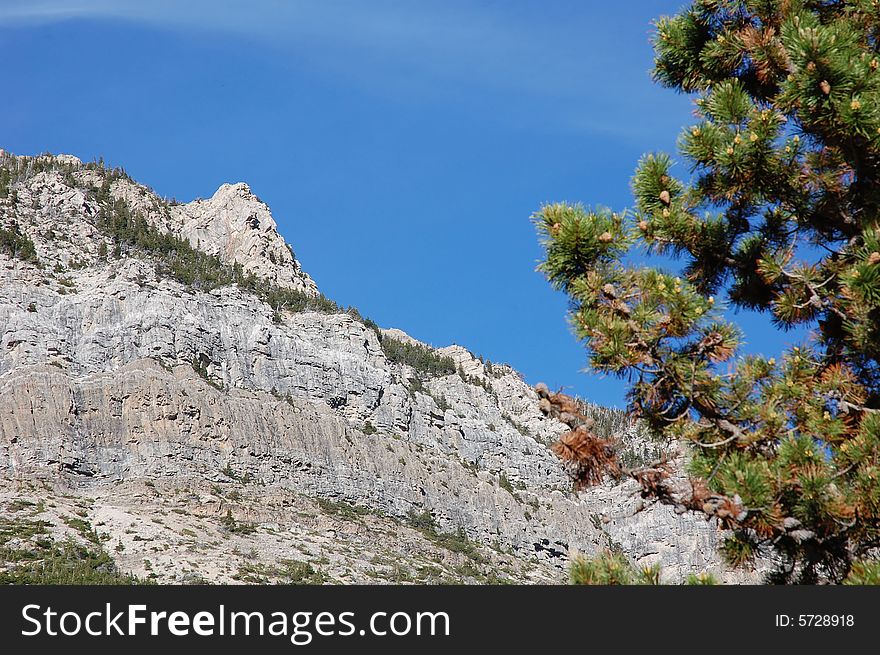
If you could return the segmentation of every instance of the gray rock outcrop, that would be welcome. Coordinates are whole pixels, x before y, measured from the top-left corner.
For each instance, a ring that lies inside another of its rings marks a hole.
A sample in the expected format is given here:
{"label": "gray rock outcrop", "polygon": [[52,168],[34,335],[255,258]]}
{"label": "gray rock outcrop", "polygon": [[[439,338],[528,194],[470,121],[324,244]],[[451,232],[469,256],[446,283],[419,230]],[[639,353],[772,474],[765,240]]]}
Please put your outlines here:
{"label": "gray rock outcrop", "polygon": [[[193,503],[221,515],[230,508],[261,525],[319,525],[297,514],[322,511],[319,506],[267,510],[260,500],[291,494],[364,508],[384,521],[380,527],[419,549],[409,526],[430,522],[428,534],[454,534],[528,567],[510,576],[515,581],[563,580],[569,555],[609,547],[620,549],[636,564],[662,564],[665,578],[674,582],[690,572],[710,571],[731,582],[745,579],[720,565],[716,526],[658,505],[636,511],[639,501],[634,483],[612,483],[576,494],[549,446],[566,428],[539,413],[536,392],[510,367],[484,362],[459,345],[424,352],[453,363],[453,370],[432,376],[387,355],[382,340],[391,339],[419,348],[418,342],[396,330],[379,330],[348,312],[275,310],[251,290],[235,283],[207,289],[168,276],[149,252],[122,248],[103,226],[100,216],[114,204],[142,217],[156,231],[181,237],[195,248],[274,286],[317,299],[320,293],[284,241],[268,208],[244,184],[224,185],[209,199],[174,205],[128,178],[66,156],[27,159],[3,154],[0,164],[14,171],[5,200],[0,198],[0,229],[19,232],[33,243],[33,258],[0,253],[0,484],[23,493],[33,481],[92,498],[110,499],[115,485],[128,490],[148,480],[162,490],[238,484],[249,503]],[[277,531],[256,530],[248,544],[268,558],[277,557]],[[132,516],[158,501],[131,494],[123,511]],[[127,554],[116,555],[120,565],[142,574],[129,541]],[[126,539],[121,522],[107,521],[111,544]],[[633,444],[639,441],[636,427],[622,418],[619,427]],[[228,580],[216,567],[207,579]],[[368,580],[353,573],[341,580]],[[160,579],[177,580],[172,569]]]}

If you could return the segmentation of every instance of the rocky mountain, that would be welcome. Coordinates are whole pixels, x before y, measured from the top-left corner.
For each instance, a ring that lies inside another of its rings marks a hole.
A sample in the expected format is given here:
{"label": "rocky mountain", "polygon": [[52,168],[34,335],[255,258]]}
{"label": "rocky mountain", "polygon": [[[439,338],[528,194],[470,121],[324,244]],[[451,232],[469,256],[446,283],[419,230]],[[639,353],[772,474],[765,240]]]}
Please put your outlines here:
{"label": "rocky mountain", "polygon": [[[323,297],[283,239],[268,207],[244,184],[225,184],[209,199],[182,204],[166,200],[120,171],[65,155],[25,157],[0,152],[0,509],[0,571],[13,572],[23,552],[57,559],[77,546],[105,559],[109,569],[166,582],[562,582],[570,555],[611,546],[638,564],[661,563],[667,581],[678,581],[688,572],[708,571],[731,582],[743,579],[719,564],[716,526],[659,505],[643,508],[634,483],[612,481],[577,494],[548,446],[567,428],[539,413],[537,395],[511,367],[484,361],[459,345],[433,349],[398,330],[384,329]],[[657,448],[622,413],[588,407],[605,431],[623,433],[627,458],[653,457]]]}

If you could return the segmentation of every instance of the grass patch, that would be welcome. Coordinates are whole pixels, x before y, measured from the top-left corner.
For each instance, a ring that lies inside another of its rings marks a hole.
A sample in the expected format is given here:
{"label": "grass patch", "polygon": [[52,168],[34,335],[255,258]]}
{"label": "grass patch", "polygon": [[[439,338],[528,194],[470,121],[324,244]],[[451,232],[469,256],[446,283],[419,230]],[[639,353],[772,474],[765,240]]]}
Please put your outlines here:
{"label": "grass patch", "polygon": [[440,377],[456,373],[457,371],[454,360],[447,356],[440,355],[430,347],[420,344],[406,342],[376,331],[383,350],[388,360],[394,363],[409,365],[418,372],[430,377]]}
{"label": "grass patch", "polygon": [[20,229],[17,223],[13,222],[9,227],[5,227],[0,226],[0,252],[25,262],[38,263],[39,261],[33,241],[24,233]]}
{"label": "grass patch", "polygon": [[498,478],[498,483],[499,487],[507,491],[512,495],[514,494],[514,488],[508,477],[503,473],[501,473]]}
{"label": "grass patch", "polygon": [[[48,534],[48,522],[25,519],[0,518],[0,569],[0,584],[81,585],[116,585],[145,584],[144,580],[118,571],[112,558],[99,546],[93,547],[75,543],[71,538],[58,544]],[[89,525],[88,531],[94,532]]]}
{"label": "grass patch", "polygon": [[252,523],[238,521],[231,515],[231,510],[227,510],[226,514],[220,521],[223,528],[228,532],[234,534],[251,534],[257,531],[257,526]]}
{"label": "grass patch", "polygon": [[227,465],[222,471],[222,473],[231,479],[242,484],[248,484],[254,481],[254,476],[248,472],[241,474],[236,473],[231,467],[228,463]]}
{"label": "grass patch", "polygon": [[435,520],[428,510],[421,513],[411,511],[407,518],[410,526],[418,530],[437,546],[454,553],[460,553],[477,563],[485,562],[485,558],[479,551],[476,545],[470,541],[464,529],[460,526],[455,533],[439,532]]}
{"label": "grass patch", "polygon": [[36,508],[37,504],[33,502],[21,499],[16,499],[7,505],[7,511],[11,513],[16,513],[25,509],[32,508]]}
{"label": "grass patch", "polygon": [[329,581],[329,577],[310,563],[289,559],[281,559],[277,565],[270,565],[259,563],[250,563],[246,562],[241,564],[237,574],[232,577],[237,581],[259,584],[314,585],[319,585]]}
{"label": "grass patch", "polygon": [[325,514],[337,516],[346,519],[356,519],[369,514],[374,514],[375,512],[369,508],[362,506],[349,503],[345,501],[334,501],[322,498],[317,498],[316,501],[321,509]]}
{"label": "grass patch", "polygon": [[101,538],[88,521],[78,517],[63,517],[64,523],[69,527],[77,531],[82,536],[89,541],[97,545],[101,544]]}

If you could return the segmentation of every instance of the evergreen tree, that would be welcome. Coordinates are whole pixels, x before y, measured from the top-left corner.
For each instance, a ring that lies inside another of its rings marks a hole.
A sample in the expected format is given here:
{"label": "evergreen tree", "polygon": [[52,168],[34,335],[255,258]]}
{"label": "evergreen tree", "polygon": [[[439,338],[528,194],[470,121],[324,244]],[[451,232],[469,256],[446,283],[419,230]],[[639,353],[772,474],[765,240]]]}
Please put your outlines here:
{"label": "evergreen tree", "polygon": [[[547,252],[541,268],[552,284],[570,297],[572,325],[587,346],[591,366],[629,381],[629,405],[654,433],[690,443],[690,481],[676,482],[666,461],[629,471],[641,484],[644,496],[717,518],[730,533],[723,550],[731,564],[746,564],[761,552],[772,556],[777,565],[772,582],[880,582],[877,554],[880,543],[880,150],[880,16],[877,0],[696,0],[678,15],[658,20],[654,37],[656,82],[696,97],[697,122],[682,131],[678,149],[691,170],[676,171],[668,154],[648,154],[640,161],[633,180],[634,210],[619,212],[568,204],[547,204],[533,216]],[[814,328],[810,341],[771,357],[738,355],[742,332],[722,314],[722,306],[762,311],[779,331],[801,325]],[[626,254],[639,246],[680,259],[681,273],[627,263]],[[570,440],[556,451],[583,471],[594,470],[577,459],[597,451]]]}

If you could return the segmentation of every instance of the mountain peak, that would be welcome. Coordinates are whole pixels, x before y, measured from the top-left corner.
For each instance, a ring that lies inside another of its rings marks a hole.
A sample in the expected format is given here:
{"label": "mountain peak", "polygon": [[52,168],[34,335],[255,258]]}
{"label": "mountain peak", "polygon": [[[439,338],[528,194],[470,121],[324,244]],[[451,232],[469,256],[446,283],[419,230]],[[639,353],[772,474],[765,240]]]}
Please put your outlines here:
{"label": "mountain peak", "polygon": [[280,287],[294,289],[313,296],[319,293],[313,280],[303,271],[292,250],[278,231],[276,222],[268,206],[253,193],[249,185],[243,182],[222,184],[211,198],[197,200],[173,207],[171,214],[182,234],[197,248],[224,260],[241,264],[245,272],[267,280]]}
{"label": "mountain peak", "polygon": [[[70,154],[19,156],[0,149],[0,163],[5,171],[3,194],[11,192],[34,207],[50,204],[54,207],[51,213],[9,208],[9,216],[28,233],[35,244],[37,254],[46,254],[52,262],[67,265],[68,260],[84,264],[94,258],[85,235],[94,232],[94,218],[101,210],[110,208],[109,201],[124,204],[130,213],[139,214],[156,229],[185,238],[196,249],[218,257],[226,264],[239,264],[244,272],[262,279],[277,287],[294,290],[313,297],[320,295],[317,286],[301,266],[281,234],[268,206],[253,193],[249,185],[243,182],[222,184],[212,197],[181,204],[167,201],[148,187],[134,181],[121,169],[108,168],[101,164],[85,164],[77,157]],[[67,248],[58,248],[58,243],[47,243],[44,235],[59,232],[69,237]]]}

